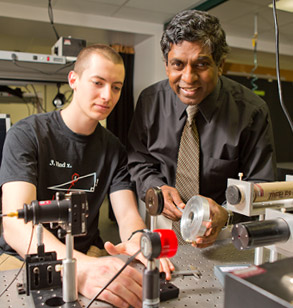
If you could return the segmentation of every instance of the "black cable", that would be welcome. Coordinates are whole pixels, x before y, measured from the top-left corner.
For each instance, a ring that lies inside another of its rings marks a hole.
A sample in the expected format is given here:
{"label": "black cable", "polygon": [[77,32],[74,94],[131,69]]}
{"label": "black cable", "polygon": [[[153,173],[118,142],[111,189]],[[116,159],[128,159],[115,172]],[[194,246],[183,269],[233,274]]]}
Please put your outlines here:
{"label": "black cable", "polygon": [[[14,89],[10,87],[0,85],[0,91],[9,93],[10,94],[16,97],[21,100],[25,103],[28,110],[28,115],[30,115],[30,110],[28,105],[28,101],[26,101],[26,99],[23,94],[25,93],[19,89],[21,88],[16,88]],[[1,218],[1,214],[0,216]]]}
{"label": "black cable", "polygon": [[66,90],[68,91],[64,92],[65,97],[69,91],[70,92],[69,96],[66,98],[66,102],[69,102],[71,99],[73,95],[73,90],[72,89],[70,90]]}
{"label": "black cable", "polygon": [[51,0],[48,0],[48,13],[50,22],[57,38],[57,40],[59,40],[59,36],[56,29],[55,28],[54,23],[53,12],[51,2]]}
{"label": "black cable", "polygon": [[144,233],[148,231],[147,229],[138,229],[140,230],[133,231],[130,236],[127,240],[130,240],[135,234],[139,232]]}
{"label": "black cable", "polygon": [[[0,263],[0,267],[3,263],[7,262],[5,261],[9,258],[9,254],[6,258],[7,259],[5,259]],[[3,216],[1,215],[0,215],[1,217]]]}
{"label": "black cable", "polygon": [[[34,110],[34,104],[33,100],[29,100],[32,98],[29,98],[27,102],[24,97],[23,99],[25,103],[26,103],[29,115],[31,114],[30,108],[29,107],[29,103],[31,103],[33,107]],[[26,84],[25,86],[24,86],[28,93],[32,93],[31,92]]]}
{"label": "black cable", "polygon": [[255,72],[258,67],[257,51],[257,47],[258,33],[257,29],[258,15],[255,15],[255,30],[252,42],[253,42],[253,46],[254,48],[253,52],[254,56],[254,66],[252,70],[251,71],[252,78],[251,83],[252,87],[252,91],[256,91],[258,88],[258,84],[257,86],[256,82],[258,79],[257,74],[256,76]]}
{"label": "black cable", "polygon": [[103,291],[118,277],[121,273],[135,258],[141,251],[142,250],[138,250],[136,253],[129,258],[128,259],[121,269],[117,272],[109,282],[95,295],[86,307],[87,308],[89,308],[92,304]]}
{"label": "black cable", "polygon": [[[22,270],[25,264],[25,260],[24,260],[19,270],[16,274],[15,276],[9,284],[4,289],[0,294],[0,299],[3,295],[10,287],[15,281],[18,277]],[[32,225],[32,230],[30,239],[28,249],[27,248],[27,253],[25,254],[28,254],[31,247],[33,237],[34,225]]]}
{"label": "black cable", "polygon": [[292,131],[293,133],[293,124],[289,114],[283,100],[282,90],[280,76],[279,56],[279,29],[277,17],[276,8],[276,2],[277,1],[273,0],[273,10],[275,29],[276,57],[276,70],[278,86],[280,103],[284,113],[288,121]]}
{"label": "black cable", "polygon": [[58,69],[54,72],[52,73],[55,74],[66,68],[71,66],[72,65],[76,62],[76,60],[72,60],[74,61],[71,61],[65,64],[60,68]]}
{"label": "black cable", "polygon": [[47,112],[43,107],[41,103],[35,88],[33,84],[31,84],[31,86],[33,90],[37,101],[37,105],[39,105],[39,106],[43,112]]}

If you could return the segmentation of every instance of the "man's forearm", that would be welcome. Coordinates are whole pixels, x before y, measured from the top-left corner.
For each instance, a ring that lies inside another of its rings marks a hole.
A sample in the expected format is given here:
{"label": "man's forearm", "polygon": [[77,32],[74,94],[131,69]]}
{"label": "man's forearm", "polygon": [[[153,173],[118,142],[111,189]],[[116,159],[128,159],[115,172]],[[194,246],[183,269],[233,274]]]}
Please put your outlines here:
{"label": "man's forearm", "polygon": [[[6,221],[9,219],[15,219],[13,218],[5,218],[6,222],[4,222],[4,237],[6,241],[20,256],[24,258],[25,254],[30,253],[36,253],[38,243],[37,241],[36,226],[33,230],[32,223],[24,224],[22,220],[12,221]],[[62,259],[66,257],[66,249],[65,245],[48,230],[43,226],[43,242],[45,247],[45,251],[56,251],[58,259]],[[78,255],[81,253],[77,252],[73,253]],[[30,248],[28,252],[29,246]]]}
{"label": "man's forearm", "polygon": [[111,193],[110,197],[112,206],[118,223],[120,236],[122,241],[126,241],[133,232],[140,229],[144,229],[146,227],[142,219],[139,214],[137,206],[135,194],[129,190],[122,190],[112,193]]}

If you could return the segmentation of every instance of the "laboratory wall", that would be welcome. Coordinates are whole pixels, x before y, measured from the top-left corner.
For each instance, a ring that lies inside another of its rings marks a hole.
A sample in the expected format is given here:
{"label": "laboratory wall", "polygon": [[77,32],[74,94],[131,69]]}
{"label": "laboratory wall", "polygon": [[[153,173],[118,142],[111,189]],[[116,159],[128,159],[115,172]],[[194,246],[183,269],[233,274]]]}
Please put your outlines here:
{"label": "laboratory wall", "polygon": [[[6,85],[13,89],[19,89],[24,94],[22,99],[15,96],[4,94],[0,95],[0,113],[5,114],[9,114],[11,119],[11,125],[22,119],[32,114],[51,111],[57,109],[53,104],[53,100],[56,95],[58,91],[56,84],[31,84],[29,83],[24,86],[14,85]],[[68,85],[65,84],[60,86],[60,93],[63,93],[68,100],[71,96],[71,91]]]}
{"label": "laboratory wall", "polygon": [[[251,77],[249,78],[242,76],[237,76],[229,75],[228,77],[237,81],[251,89],[255,86],[257,87],[256,91],[267,104],[269,108],[272,121],[274,138],[275,142],[277,163],[285,162],[293,162],[293,133],[281,105],[277,80],[266,78],[258,78],[253,82]],[[293,89],[293,81],[281,81],[281,88],[283,100],[283,103],[291,119],[293,119],[293,101],[292,97]]]}

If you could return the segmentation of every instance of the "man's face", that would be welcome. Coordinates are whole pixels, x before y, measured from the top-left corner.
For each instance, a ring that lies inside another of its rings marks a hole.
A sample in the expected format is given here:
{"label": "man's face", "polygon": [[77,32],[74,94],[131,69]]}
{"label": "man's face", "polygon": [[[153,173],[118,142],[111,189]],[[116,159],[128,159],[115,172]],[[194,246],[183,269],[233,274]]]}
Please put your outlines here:
{"label": "man's face", "polygon": [[222,66],[218,67],[214,61],[208,48],[203,48],[201,44],[197,42],[192,42],[184,41],[179,44],[173,44],[168,55],[168,62],[166,65],[166,73],[169,79],[170,86],[184,104],[190,105],[194,105],[198,104],[212,92],[216,86],[218,81],[218,77],[222,74]]}
{"label": "man's face", "polygon": [[83,72],[79,75],[75,72],[71,72],[69,75],[69,82],[74,92],[74,96],[73,101],[79,110],[81,116],[85,116],[91,120],[97,121],[104,120],[112,111],[119,99],[125,76],[124,64],[115,64],[106,58],[98,54],[92,54]]}

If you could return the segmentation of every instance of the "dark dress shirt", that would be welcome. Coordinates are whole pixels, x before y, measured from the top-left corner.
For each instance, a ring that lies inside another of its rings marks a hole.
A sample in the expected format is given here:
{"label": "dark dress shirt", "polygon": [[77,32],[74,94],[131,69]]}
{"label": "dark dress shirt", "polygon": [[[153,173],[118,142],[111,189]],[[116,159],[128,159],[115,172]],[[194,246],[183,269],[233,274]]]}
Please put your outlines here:
{"label": "dark dress shirt", "polygon": [[[196,119],[200,142],[200,194],[213,199],[220,204],[225,201],[225,193],[228,178],[238,178],[238,172],[244,173],[243,180],[258,182],[276,180],[276,171],[275,154],[272,127],[268,108],[265,102],[251,91],[238,83],[225,77],[220,77],[217,87],[208,97],[199,104],[199,110]],[[186,119],[186,105],[181,102],[170,86],[168,80],[163,80],[149,87],[140,94],[131,126],[129,131],[128,162],[132,179],[136,184],[139,197],[143,200],[146,192],[150,187],[166,185],[175,187],[177,159],[179,145],[182,132]]]}

